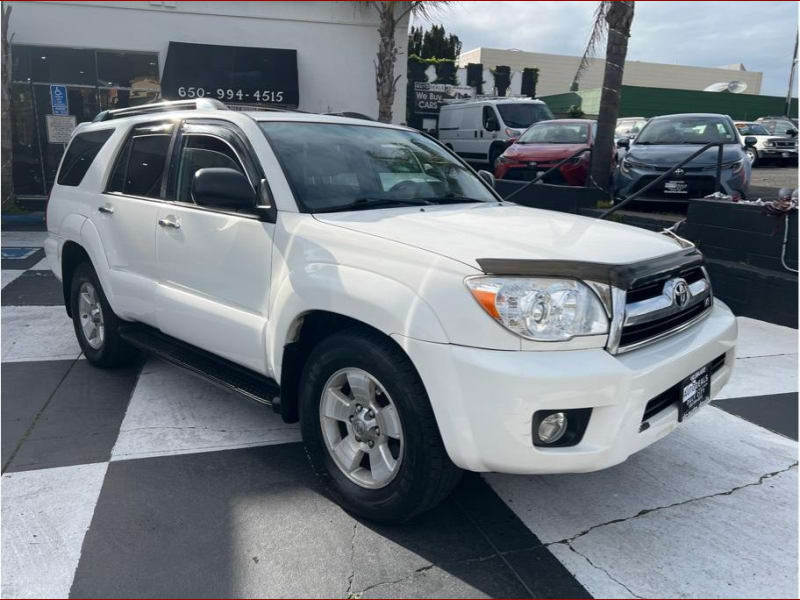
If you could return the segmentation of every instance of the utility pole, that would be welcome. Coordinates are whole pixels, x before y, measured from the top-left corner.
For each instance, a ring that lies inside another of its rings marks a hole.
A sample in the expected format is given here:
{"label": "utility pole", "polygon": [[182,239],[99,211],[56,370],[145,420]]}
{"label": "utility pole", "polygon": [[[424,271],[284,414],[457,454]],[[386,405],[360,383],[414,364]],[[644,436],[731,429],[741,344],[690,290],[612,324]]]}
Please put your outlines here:
{"label": "utility pole", "polygon": [[790,70],[790,74],[788,87],[785,108],[785,116],[790,117],[791,102],[794,89],[794,79],[798,61],[798,32],[796,31],[794,51]]}

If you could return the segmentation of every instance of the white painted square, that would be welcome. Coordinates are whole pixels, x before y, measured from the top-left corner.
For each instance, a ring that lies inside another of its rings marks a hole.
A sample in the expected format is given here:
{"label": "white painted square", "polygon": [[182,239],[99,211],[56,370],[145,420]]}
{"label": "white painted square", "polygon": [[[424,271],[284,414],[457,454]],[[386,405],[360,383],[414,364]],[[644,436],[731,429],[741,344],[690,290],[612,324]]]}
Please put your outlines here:
{"label": "white painted square", "polygon": [[44,258],[41,260],[32,267],[31,266],[31,270],[43,270],[50,271],[51,269],[49,262],[47,258]]}
{"label": "white painted square", "polygon": [[2,598],[67,598],[79,560],[84,537],[90,525],[106,472],[107,463],[92,464],[12,473],[2,475]]}
{"label": "white painted square", "polygon": [[78,358],[81,352],[72,323],[63,306],[2,306],[2,362],[73,359]]}
{"label": "white painted square", "polygon": [[740,358],[735,361],[733,373],[730,380],[715,398],[718,399],[748,397],[793,392],[798,392],[798,357],[795,353],[782,355],[746,358]]}
{"label": "white painted square", "polygon": [[741,358],[761,356],[771,356],[781,354],[798,354],[798,330],[791,328],[745,317],[737,317],[738,329],[737,357]]}
{"label": "white painted square", "polygon": [[116,460],[220,450],[300,441],[299,425],[287,424],[269,407],[261,405],[209,383],[187,372],[156,359],[150,359],[144,366],[131,399],[115,446],[112,452],[112,460]]}
{"label": "white painted square", "polygon": [[47,232],[35,231],[5,231],[0,233],[0,241],[2,246],[29,246],[44,247],[44,242],[48,235]]}

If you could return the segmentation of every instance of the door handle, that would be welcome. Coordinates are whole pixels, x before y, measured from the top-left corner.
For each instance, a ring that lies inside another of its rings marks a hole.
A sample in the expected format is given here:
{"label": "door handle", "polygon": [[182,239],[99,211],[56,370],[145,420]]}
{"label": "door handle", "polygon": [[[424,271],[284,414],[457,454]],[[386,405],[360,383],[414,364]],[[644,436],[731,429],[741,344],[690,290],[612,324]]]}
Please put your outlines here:
{"label": "door handle", "polygon": [[180,223],[176,218],[172,216],[167,216],[169,217],[163,218],[158,220],[158,224],[163,227],[168,228],[172,228],[176,229],[180,228]]}
{"label": "door handle", "polygon": [[98,209],[99,212],[106,214],[113,214],[114,210],[112,206],[110,205],[103,205],[105,206],[100,206]]}

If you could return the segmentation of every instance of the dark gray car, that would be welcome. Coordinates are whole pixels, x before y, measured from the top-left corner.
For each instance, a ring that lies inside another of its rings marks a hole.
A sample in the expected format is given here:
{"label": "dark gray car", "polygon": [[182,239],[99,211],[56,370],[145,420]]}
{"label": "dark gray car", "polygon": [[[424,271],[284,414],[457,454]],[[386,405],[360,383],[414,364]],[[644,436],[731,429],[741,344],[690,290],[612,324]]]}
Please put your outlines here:
{"label": "dark gray car", "polygon": [[[614,177],[616,197],[622,199],[641,189],[661,175],[671,167],[690,156],[708,142],[721,142],[723,146],[721,185],[723,192],[732,196],[744,197],[749,186],[751,170],[749,161],[744,152],[744,142],[730,118],[726,115],[697,113],[659,116],[650,119],[633,141],[620,140],[620,145],[627,146],[628,150],[623,160],[619,164]],[[685,201],[691,198],[701,198],[714,192],[718,147],[712,147],[646,193],[642,200],[673,201]]]}

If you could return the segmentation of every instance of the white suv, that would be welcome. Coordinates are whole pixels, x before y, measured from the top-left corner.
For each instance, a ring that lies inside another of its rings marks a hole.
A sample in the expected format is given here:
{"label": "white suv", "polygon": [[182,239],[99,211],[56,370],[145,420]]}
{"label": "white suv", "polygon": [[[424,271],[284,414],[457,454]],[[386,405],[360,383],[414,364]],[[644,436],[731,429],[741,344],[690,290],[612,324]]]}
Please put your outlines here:
{"label": "white suv", "polygon": [[51,268],[63,283],[64,302],[87,360],[101,368],[123,364],[142,348],[274,408],[287,422],[299,420],[312,465],[344,507],[371,519],[404,521],[437,503],[453,488],[461,469],[533,474],[587,472],[612,466],[666,435],[720,390],[731,374],[736,340],[736,321],[726,305],[713,300],[701,253],[680,239],[601,220],[527,208],[500,200],[488,182],[435,140],[408,128],[346,118],[287,112],[234,113],[213,101],[199,100],[107,112],[77,129],[62,162],[48,207],[46,252]]}

